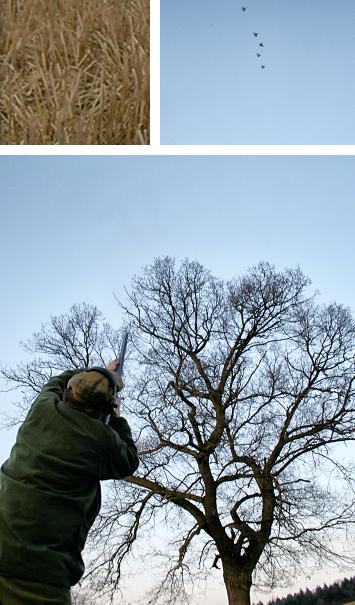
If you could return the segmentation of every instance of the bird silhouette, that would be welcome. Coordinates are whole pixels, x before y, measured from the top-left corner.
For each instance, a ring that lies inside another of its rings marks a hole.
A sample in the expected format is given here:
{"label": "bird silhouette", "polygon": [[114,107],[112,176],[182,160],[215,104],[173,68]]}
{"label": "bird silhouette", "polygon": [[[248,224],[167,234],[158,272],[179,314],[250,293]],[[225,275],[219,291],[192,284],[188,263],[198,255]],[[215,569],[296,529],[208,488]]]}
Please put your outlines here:
{"label": "bird silhouette", "polygon": [[[259,33],[258,31],[251,31],[250,35],[254,35],[253,36],[256,40],[259,36],[259,40],[260,40]],[[263,42],[259,42],[259,44],[257,39],[258,46],[257,49],[256,49],[257,51],[259,46],[260,49],[265,47]],[[246,12],[248,5],[242,5],[240,9],[244,12]],[[256,52],[256,55],[259,60],[262,57],[261,50],[260,52]],[[262,70],[266,69],[266,65],[261,64],[261,60],[259,64],[260,65]]]}
{"label": "bird silhouette", "polygon": [[212,564],[211,568],[216,567],[214,568],[220,569],[217,564],[219,559],[220,559],[220,556],[217,554],[216,553],[214,560],[213,564]]}

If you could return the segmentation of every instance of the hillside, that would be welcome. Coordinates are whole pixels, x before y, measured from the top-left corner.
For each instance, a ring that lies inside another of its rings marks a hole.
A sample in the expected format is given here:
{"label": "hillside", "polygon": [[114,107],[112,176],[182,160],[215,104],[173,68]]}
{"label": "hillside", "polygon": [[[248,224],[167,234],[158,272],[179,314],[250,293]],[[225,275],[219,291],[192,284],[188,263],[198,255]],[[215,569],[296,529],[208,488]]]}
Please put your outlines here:
{"label": "hillside", "polygon": [[[349,578],[351,579],[346,578],[342,581],[336,582],[329,586],[325,584],[323,587],[318,587],[312,591],[308,589],[299,591],[298,593],[286,595],[286,597],[274,599],[268,602],[268,605],[355,605],[355,577]],[[264,605],[260,601],[257,605]]]}

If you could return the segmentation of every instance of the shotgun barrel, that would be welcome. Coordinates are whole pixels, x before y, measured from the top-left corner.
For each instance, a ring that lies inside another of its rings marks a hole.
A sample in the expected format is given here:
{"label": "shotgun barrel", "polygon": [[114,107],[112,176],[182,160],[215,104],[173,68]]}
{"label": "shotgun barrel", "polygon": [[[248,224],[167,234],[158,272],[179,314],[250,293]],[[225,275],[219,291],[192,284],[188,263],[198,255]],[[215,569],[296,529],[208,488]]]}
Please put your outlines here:
{"label": "shotgun barrel", "polygon": [[121,348],[119,356],[119,362],[116,369],[116,373],[122,378],[123,376],[123,372],[125,356],[128,338],[128,331],[125,331],[123,337]]}
{"label": "shotgun barrel", "polygon": [[[123,338],[120,352],[119,357],[119,363],[117,364],[116,371],[115,371],[120,378],[123,379],[124,367],[124,363],[127,344],[128,338],[128,331],[126,330],[123,335]],[[105,418],[105,424],[107,425],[109,422],[110,418],[110,414],[108,414]]]}

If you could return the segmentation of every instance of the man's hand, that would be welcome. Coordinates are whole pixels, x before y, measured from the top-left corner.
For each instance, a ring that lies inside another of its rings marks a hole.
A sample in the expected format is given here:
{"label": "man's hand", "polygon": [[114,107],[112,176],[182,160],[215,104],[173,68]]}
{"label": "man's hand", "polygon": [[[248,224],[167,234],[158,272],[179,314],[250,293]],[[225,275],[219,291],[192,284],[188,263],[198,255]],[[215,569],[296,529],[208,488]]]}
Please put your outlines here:
{"label": "man's hand", "polygon": [[110,361],[108,365],[107,364],[106,369],[112,372],[114,372],[116,371],[119,364],[119,359],[115,359],[115,360]]}
{"label": "man's hand", "polygon": [[121,400],[121,398],[119,394],[116,394],[115,397],[115,403],[114,403],[112,415],[117,418],[121,417],[120,416]]}
{"label": "man's hand", "polygon": [[[119,418],[120,416],[121,403],[121,399],[120,395],[116,392],[115,398],[115,402],[113,407],[112,416]],[[119,364],[119,359],[111,360],[108,365],[107,363],[106,369],[114,373],[117,369]]]}

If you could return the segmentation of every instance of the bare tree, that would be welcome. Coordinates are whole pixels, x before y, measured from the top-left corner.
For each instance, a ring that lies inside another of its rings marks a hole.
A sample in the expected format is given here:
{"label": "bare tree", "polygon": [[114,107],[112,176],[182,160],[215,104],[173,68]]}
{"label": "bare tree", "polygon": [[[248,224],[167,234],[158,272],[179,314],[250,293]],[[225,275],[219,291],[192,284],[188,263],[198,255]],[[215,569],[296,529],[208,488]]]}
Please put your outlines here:
{"label": "bare tree", "polygon": [[84,593],[79,590],[75,589],[73,589],[72,594],[72,601],[73,605],[98,605],[98,601],[95,600],[95,597],[93,597],[89,594]]}
{"label": "bare tree", "polygon": [[[125,309],[132,332],[124,408],[139,439],[141,466],[136,476],[113,484],[91,536],[93,555],[87,579],[91,590],[116,592],[122,581],[123,562],[138,547],[147,557],[144,568],[163,573],[145,601],[151,605],[188,603],[190,583],[208,575],[222,573],[230,605],[249,605],[252,581],[272,585],[286,574],[325,560],[350,564],[351,556],[336,544],[354,527],[354,467],[344,466],[336,456],[336,444],[354,441],[354,322],[348,309],[336,304],[321,306],[308,293],[309,281],[298,268],[277,272],[272,266],[262,262],[243,277],[226,283],[215,278],[197,262],[184,261],[178,268],[171,258],[162,258],[146,268],[142,275],[134,278]],[[160,550],[146,539],[159,527],[167,527],[167,545]],[[60,346],[56,366],[75,367],[83,361],[71,352],[70,365]],[[91,348],[100,359],[104,357],[105,337]],[[43,332],[42,347],[52,332]],[[2,373],[11,380],[11,370]]]}
{"label": "bare tree", "polygon": [[7,416],[6,426],[18,424],[23,418],[34,398],[52,375],[70,369],[85,368],[94,365],[106,364],[109,357],[114,358],[118,356],[120,337],[119,331],[115,330],[105,321],[101,312],[93,305],[83,303],[73,305],[68,312],[60,316],[51,316],[50,321],[42,325],[40,330],[34,333],[31,338],[21,344],[29,360],[18,364],[14,369],[3,364],[0,365],[0,374],[12,390],[21,390],[22,398],[15,404],[16,414],[12,417]]}
{"label": "bare tree", "polygon": [[[354,323],[349,310],[337,304],[317,305],[314,296],[307,296],[309,281],[298,268],[278,272],[267,263],[261,263],[242,278],[225,283],[215,278],[197,262],[186,261],[177,269],[172,258],[158,259],[135,279],[124,308],[130,320],[136,357],[135,380],[130,380],[126,406],[139,427],[142,464],[137,476],[128,478],[125,491],[119,487],[92,535],[103,553],[90,570],[101,586],[110,585],[113,591],[120,581],[122,561],[140,538],[147,536],[148,528],[166,522],[171,544],[160,553],[164,578],[150,594],[149,604],[187,602],[188,581],[204,570],[207,574],[222,572],[230,605],[248,605],[253,580],[273,585],[284,575],[326,561],[350,563],[351,557],[337,543],[354,526],[354,469],[336,460],[335,444],[354,440]],[[148,552],[153,569],[159,566],[159,552]]]}

